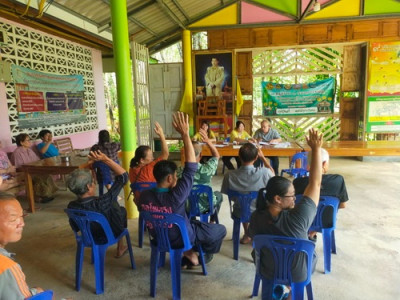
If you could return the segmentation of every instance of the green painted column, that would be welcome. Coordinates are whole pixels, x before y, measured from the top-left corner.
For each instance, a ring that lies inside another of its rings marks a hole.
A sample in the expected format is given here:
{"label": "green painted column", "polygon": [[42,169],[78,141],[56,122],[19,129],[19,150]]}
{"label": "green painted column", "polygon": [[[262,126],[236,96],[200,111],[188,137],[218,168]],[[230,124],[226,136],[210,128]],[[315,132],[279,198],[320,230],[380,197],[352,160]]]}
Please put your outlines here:
{"label": "green painted column", "polygon": [[[136,126],[135,109],[133,104],[132,73],[130,54],[126,0],[110,0],[112,26],[113,44],[114,55],[116,67],[116,77],[119,117],[122,154],[122,160],[123,166],[127,171],[129,168],[130,159],[134,156],[134,152],[136,148]],[[125,197],[125,204],[129,218],[138,218],[138,212],[136,207],[131,196],[127,201],[126,199],[130,191],[129,183],[124,187]]]}

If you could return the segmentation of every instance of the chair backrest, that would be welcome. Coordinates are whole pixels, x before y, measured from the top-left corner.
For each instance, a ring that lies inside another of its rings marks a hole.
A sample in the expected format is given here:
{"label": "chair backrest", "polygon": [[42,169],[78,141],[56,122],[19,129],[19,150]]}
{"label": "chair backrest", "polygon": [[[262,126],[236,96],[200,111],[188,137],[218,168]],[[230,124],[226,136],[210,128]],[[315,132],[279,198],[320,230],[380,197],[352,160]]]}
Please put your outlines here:
{"label": "chair backrest", "polygon": [[256,264],[257,274],[261,275],[260,272],[260,250],[263,248],[267,248],[272,254],[274,266],[274,284],[283,284],[288,285],[292,283],[292,263],[297,253],[302,252],[306,254],[307,266],[307,276],[303,282],[304,284],[308,284],[311,280],[312,266],[313,253],[315,245],[312,241],[289,237],[269,235],[256,235],[253,240],[256,257]]}
{"label": "chair backrest", "polygon": [[[340,200],[338,198],[331,196],[320,196],[320,200],[317,208],[317,212],[315,217],[311,225],[310,230],[315,231],[321,232],[322,228],[330,228],[335,229],[336,227],[336,217],[339,205]],[[332,220],[329,220],[329,224],[324,224],[323,219],[324,212],[328,210],[329,208],[332,212]],[[304,196],[301,194],[297,195],[296,196],[296,203]]]}
{"label": "chair backrest", "polygon": [[292,158],[290,164],[290,169],[292,169],[296,167],[296,161],[300,159],[301,161],[301,168],[307,170],[307,158],[308,152],[297,152]]}
{"label": "chair backrest", "polygon": [[77,239],[81,239],[86,247],[91,247],[96,244],[93,236],[91,230],[91,224],[96,223],[100,225],[103,230],[107,239],[108,243],[115,243],[115,238],[108,221],[104,215],[100,213],[95,212],[86,210],[70,209],[64,209],[68,216],[79,229],[79,233],[72,227],[73,230]]}
{"label": "chair backrest", "polygon": [[28,298],[26,299],[31,300],[52,300],[53,298],[53,291],[51,290],[47,290],[45,291],[44,291]]}
{"label": "chair backrest", "polygon": [[230,190],[228,190],[228,195],[229,203],[231,210],[231,216],[233,211],[232,209],[233,205],[232,201],[237,203],[235,204],[240,206],[240,218],[241,222],[249,222],[250,220],[251,213],[250,209],[251,203],[253,200],[257,198],[258,192],[259,191],[245,192],[241,192]]}
{"label": "chair backrest", "polygon": [[199,202],[202,197],[207,197],[209,206],[209,212],[204,214],[211,215],[213,212],[213,192],[211,187],[206,185],[193,185],[190,193],[188,199],[189,199],[190,209],[189,214],[189,218],[202,215],[201,214],[200,208],[199,206]]}
{"label": "chair backrest", "polygon": [[192,248],[189,238],[188,232],[186,227],[185,220],[182,216],[175,214],[161,213],[157,212],[141,211],[141,215],[150,231],[155,235],[157,247],[160,252],[169,252],[171,248],[169,237],[169,230],[175,225],[180,231],[183,243],[183,251],[186,251]]}
{"label": "chair backrest", "polygon": [[55,146],[58,148],[59,152],[64,153],[74,152],[73,151],[73,146],[70,138],[68,137],[59,139],[53,141]]}
{"label": "chair backrest", "polygon": [[[310,228],[311,229],[312,227],[313,231],[320,231],[324,228],[330,228],[335,229],[336,227],[336,216],[340,202],[338,198],[330,196],[321,196],[320,199],[317,210],[317,214]],[[329,219],[329,223],[323,222],[323,216],[328,209],[332,212],[332,219]]]}

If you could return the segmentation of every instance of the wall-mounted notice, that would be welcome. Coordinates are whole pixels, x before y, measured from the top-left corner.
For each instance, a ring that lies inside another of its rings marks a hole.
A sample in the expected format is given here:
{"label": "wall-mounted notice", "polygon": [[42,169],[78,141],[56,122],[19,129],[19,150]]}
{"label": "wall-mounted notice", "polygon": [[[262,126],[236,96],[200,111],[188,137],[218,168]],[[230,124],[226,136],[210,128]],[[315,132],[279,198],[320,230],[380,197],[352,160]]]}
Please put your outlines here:
{"label": "wall-mounted notice", "polygon": [[84,87],[82,75],[61,75],[45,73],[14,65],[12,65],[12,73],[14,80],[17,99],[18,117],[18,124],[20,128],[29,128],[71,123],[81,122],[86,120],[86,116],[84,102]]}
{"label": "wall-mounted notice", "polygon": [[381,133],[400,132],[400,42],[377,42],[371,44],[369,63],[369,73],[367,107],[367,114],[366,131],[369,132]]}

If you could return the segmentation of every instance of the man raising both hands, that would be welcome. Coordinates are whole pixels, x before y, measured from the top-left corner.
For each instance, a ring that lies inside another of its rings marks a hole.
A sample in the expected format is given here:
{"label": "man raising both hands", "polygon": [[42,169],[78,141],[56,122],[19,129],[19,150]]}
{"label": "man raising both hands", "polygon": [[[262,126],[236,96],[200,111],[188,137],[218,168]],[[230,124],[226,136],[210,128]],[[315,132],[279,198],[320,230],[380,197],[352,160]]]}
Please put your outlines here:
{"label": "man raising both hands", "polygon": [[[205,223],[195,220],[189,221],[186,214],[185,208],[185,204],[192,187],[194,175],[197,169],[197,164],[195,155],[189,132],[189,116],[181,112],[177,112],[173,117],[173,126],[181,135],[183,140],[185,153],[185,166],[180,179],[177,179],[177,167],[175,163],[167,160],[158,162],[154,167],[153,173],[157,183],[157,188],[142,192],[139,201],[139,210],[156,212],[161,211],[171,213],[178,214],[184,217],[189,236],[190,242],[194,245],[201,245],[206,254],[205,257],[206,263],[212,259],[212,254],[219,252],[223,239],[226,234],[226,228],[222,225]],[[177,248],[182,246],[182,241],[180,235],[179,230],[175,228],[171,228],[169,235],[171,246]],[[198,256],[192,249],[184,253],[184,264],[191,266],[192,265],[199,265]]]}

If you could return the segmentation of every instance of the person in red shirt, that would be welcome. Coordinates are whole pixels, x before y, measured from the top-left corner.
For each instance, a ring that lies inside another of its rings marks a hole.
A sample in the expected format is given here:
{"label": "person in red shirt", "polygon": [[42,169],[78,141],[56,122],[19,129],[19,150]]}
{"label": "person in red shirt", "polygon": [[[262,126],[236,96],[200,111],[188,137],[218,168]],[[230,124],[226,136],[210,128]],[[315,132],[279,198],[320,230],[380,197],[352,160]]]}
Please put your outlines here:
{"label": "person in red shirt", "polygon": [[[129,173],[129,178],[131,183],[142,182],[156,182],[156,181],[153,175],[153,169],[155,164],[159,161],[168,159],[169,155],[169,152],[163,130],[159,123],[155,121],[155,126],[154,130],[156,134],[160,137],[161,143],[161,155],[156,159],[154,159],[153,152],[149,146],[142,145],[138,147],[135,151],[135,156],[131,159]],[[139,195],[136,191],[135,193],[134,201],[137,205]]]}

